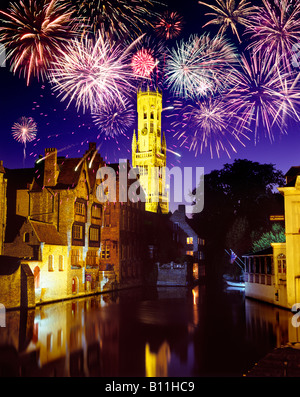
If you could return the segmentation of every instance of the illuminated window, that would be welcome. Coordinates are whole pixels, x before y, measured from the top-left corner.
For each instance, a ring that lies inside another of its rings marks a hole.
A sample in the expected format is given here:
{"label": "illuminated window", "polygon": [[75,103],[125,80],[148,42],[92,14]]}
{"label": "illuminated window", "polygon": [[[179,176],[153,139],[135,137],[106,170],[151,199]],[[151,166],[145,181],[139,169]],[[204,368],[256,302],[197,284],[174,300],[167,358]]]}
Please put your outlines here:
{"label": "illuminated window", "polygon": [[73,225],[73,237],[74,239],[81,240],[83,237],[83,226],[81,225]]}
{"label": "illuminated window", "polygon": [[85,204],[81,202],[76,202],[75,205],[75,213],[76,215],[80,215],[85,216],[86,212],[85,208]]}
{"label": "illuminated window", "polygon": [[100,232],[98,228],[92,227],[90,229],[90,239],[91,241],[98,242],[100,238]]}
{"label": "illuminated window", "polygon": [[105,253],[106,255],[105,249],[105,245],[106,244],[102,243],[101,248],[101,259],[105,259]]}
{"label": "illuminated window", "polygon": [[64,269],[64,258],[61,254],[59,257],[59,271],[63,271]]}
{"label": "illuminated window", "polygon": [[108,243],[106,246],[106,259],[109,259],[110,257],[110,246]]}
{"label": "illuminated window", "polygon": [[194,256],[193,255],[193,251],[186,251],[186,255]]}
{"label": "illuminated window", "polygon": [[54,271],[54,259],[53,255],[49,255],[48,260],[48,271]]}
{"label": "illuminated window", "polygon": [[283,254],[279,254],[277,258],[278,266],[278,272],[281,273],[285,274],[286,272],[286,256]]}
{"label": "illuminated window", "polygon": [[101,207],[96,205],[93,205],[92,208],[92,217],[95,218],[101,219]]}
{"label": "illuminated window", "polygon": [[94,266],[98,265],[98,256],[97,251],[88,251],[86,259],[86,265],[89,266]]}
{"label": "illuminated window", "polygon": [[187,237],[187,244],[193,244],[193,237]]}
{"label": "illuminated window", "polygon": [[80,266],[80,250],[71,250],[71,265],[72,267],[76,267]]}

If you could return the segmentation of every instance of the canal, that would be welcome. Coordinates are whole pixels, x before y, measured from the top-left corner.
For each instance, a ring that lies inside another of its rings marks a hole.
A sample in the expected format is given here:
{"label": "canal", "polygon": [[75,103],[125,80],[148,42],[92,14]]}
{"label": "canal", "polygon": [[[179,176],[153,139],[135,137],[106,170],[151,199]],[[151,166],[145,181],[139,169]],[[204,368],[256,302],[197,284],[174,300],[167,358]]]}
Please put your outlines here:
{"label": "canal", "polygon": [[226,289],[218,291],[202,286],[198,286],[193,289],[172,287],[164,288],[136,288],[79,299],[39,306],[29,311],[14,310],[6,312],[6,327],[0,328],[0,376],[96,376],[100,377],[119,376],[185,376],[241,376],[254,366],[256,362],[276,347],[290,343],[298,342],[298,329],[291,326],[292,312],[244,298],[244,291]]}

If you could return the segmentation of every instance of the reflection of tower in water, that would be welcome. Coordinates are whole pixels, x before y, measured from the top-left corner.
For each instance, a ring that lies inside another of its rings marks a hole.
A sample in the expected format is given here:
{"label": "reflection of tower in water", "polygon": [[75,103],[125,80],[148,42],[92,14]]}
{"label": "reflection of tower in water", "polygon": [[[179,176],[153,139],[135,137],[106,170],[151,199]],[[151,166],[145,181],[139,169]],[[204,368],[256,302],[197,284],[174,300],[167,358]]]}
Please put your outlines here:
{"label": "reflection of tower in water", "polygon": [[150,349],[150,345],[146,342],[145,351],[145,377],[168,377],[168,364],[170,361],[171,353],[169,344],[167,342],[163,342],[159,349],[157,353],[152,353]]}

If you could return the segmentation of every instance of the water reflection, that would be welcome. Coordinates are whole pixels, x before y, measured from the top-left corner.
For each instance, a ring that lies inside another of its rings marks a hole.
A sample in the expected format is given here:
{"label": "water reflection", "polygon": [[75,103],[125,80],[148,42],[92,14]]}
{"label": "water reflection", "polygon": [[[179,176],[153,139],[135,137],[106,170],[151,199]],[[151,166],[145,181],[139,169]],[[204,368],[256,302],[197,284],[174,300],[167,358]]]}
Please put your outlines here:
{"label": "water reflection", "polygon": [[200,286],[192,290],[184,288],[135,289],[76,300],[41,306],[29,311],[8,311],[6,318],[6,328],[0,328],[0,375],[23,376],[96,376],[104,377],[119,376],[217,376],[242,375],[256,362],[274,348],[289,343],[299,342],[299,330],[291,325],[292,312],[246,299],[242,291],[217,291]]}

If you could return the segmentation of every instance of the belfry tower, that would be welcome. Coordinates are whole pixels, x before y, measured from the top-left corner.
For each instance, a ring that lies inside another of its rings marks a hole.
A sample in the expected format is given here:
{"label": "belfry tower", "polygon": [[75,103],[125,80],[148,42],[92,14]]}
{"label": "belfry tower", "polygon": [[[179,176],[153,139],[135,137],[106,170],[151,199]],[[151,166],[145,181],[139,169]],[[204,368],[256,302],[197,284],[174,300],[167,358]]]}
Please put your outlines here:
{"label": "belfry tower", "polygon": [[141,184],[145,191],[146,195],[146,210],[152,212],[156,212],[160,209],[162,213],[168,213],[169,209],[168,202],[168,197],[166,191],[166,174],[165,170],[166,164],[166,141],[164,132],[162,138],[161,125],[162,101],[162,94],[157,91],[149,91],[149,87],[147,91],[143,91],[139,90],[137,96],[138,130],[137,137],[134,130],[132,142],[132,167],[139,167],[140,180]]}

